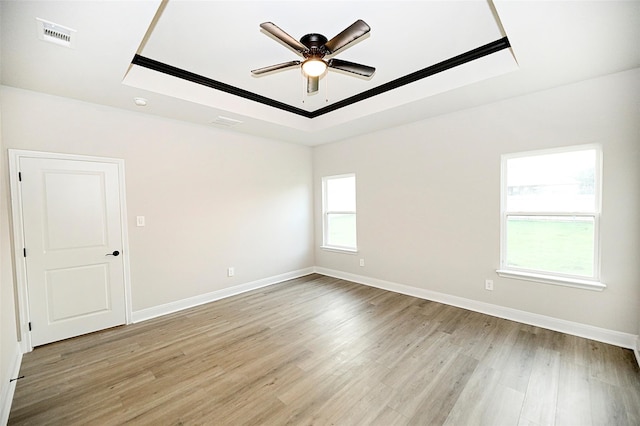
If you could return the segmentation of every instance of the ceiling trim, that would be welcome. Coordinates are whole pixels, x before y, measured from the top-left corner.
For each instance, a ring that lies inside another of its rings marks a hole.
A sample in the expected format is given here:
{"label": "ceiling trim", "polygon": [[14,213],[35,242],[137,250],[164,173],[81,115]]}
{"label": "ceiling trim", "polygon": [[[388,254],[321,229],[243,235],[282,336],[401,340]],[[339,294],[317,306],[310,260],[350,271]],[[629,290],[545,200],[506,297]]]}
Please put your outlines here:
{"label": "ceiling trim", "polygon": [[238,96],[247,99],[289,112],[309,118],[313,118],[311,113],[313,113],[267,97],[206,77],[152,59],[136,54],[130,64],[136,65],[178,78]]}
{"label": "ceiling trim", "polygon": [[139,66],[218,90],[301,116],[312,119],[364,100],[428,77],[486,56],[511,47],[507,37],[502,38],[425,68],[396,79],[314,111],[307,111],[279,101],[224,83],[136,54],[130,64]]}
{"label": "ceiling trim", "polygon": [[313,118],[336,110],[386,92],[420,80],[475,60],[510,47],[509,39],[505,36],[503,38],[469,51],[436,64],[396,79],[358,94],[311,112]]}

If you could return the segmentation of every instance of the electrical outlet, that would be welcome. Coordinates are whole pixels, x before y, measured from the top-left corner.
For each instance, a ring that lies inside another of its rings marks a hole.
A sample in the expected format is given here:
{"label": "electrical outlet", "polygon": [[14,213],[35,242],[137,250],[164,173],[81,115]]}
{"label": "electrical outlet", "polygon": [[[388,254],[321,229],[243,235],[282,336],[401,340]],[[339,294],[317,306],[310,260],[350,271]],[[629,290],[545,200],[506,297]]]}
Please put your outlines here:
{"label": "electrical outlet", "polygon": [[365,266],[365,262],[364,259],[361,258],[359,261],[359,265],[360,267],[364,267]]}
{"label": "electrical outlet", "polygon": [[233,277],[235,273],[234,267],[229,267],[227,271],[228,278],[229,277]]}
{"label": "electrical outlet", "polygon": [[492,291],[493,291],[494,287],[493,284],[493,280],[487,279],[485,281],[485,290]]}

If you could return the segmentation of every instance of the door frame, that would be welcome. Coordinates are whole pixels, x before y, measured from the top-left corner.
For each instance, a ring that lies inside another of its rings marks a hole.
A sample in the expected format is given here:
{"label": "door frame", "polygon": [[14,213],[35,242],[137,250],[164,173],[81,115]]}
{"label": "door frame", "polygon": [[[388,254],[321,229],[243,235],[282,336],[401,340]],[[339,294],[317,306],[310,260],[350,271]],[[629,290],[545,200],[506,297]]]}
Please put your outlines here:
{"label": "door frame", "polygon": [[22,205],[22,195],[18,177],[20,159],[25,158],[53,159],[94,162],[116,164],[118,168],[120,207],[120,216],[122,227],[122,254],[124,275],[125,297],[125,324],[132,324],[131,285],[127,212],[125,188],[124,159],[90,156],[12,149],[8,149],[10,190],[12,222],[12,239],[18,309],[20,342],[23,353],[31,352],[33,348],[29,327],[30,319],[29,304],[27,286],[26,260],[23,253],[24,244],[24,227]]}

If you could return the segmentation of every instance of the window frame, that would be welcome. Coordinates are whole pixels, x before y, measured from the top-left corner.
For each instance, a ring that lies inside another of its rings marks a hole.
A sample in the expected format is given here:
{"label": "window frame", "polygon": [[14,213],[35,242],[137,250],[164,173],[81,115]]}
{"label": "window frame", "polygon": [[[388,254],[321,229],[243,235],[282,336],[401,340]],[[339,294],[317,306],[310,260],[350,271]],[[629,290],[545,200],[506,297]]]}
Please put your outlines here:
{"label": "window frame", "polygon": [[[347,174],[332,175],[322,177],[322,234],[323,236],[321,248],[330,251],[353,253],[358,253],[357,242],[357,200],[354,198],[354,203],[355,209],[352,211],[340,210],[342,211],[336,211],[328,210],[328,187],[327,182],[334,179],[339,179],[353,177],[354,179],[354,187],[356,184],[356,173],[345,173]],[[354,247],[346,246],[331,245],[327,243],[329,232],[329,214],[353,214],[356,220],[356,229],[354,230],[356,234],[356,243]],[[356,197],[357,192],[357,188],[354,188],[354,197]]]}
{"label": "window frame", "polygon": [[[501,180],[500,233],[500,268],[496,271],[498,275],[504,277],[586,289],[600,291],[606,288],[605,284],[600,281],[601,274],[600,255],[600,221],[602,206],[602,147],[598,144],[589,144],[550,149],[537,150],[506,154],[501,155]],[[595,204],[593,212],[571,212],[551,211],[547,212],[531,211],[507,211],[507,196],[508,192],[507,171],[507,162],[512,159],[582,151],[595,150],[595,165],[594,176]],[[538,217],[577,217],[592,218],[594,227],[593,268],[593,275],[589,277],[523,268],[519,268],[507,265],[507,225],[508,219],[513,216]]]}

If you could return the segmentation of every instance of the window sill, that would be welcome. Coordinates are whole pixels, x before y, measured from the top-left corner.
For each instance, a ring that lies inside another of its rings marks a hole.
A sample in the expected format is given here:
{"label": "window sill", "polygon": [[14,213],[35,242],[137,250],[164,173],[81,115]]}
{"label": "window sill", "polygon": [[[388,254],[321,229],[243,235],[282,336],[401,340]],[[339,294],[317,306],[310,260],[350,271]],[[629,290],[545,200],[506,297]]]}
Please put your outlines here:
{"label": "window sill", "polygon": [[509,270],[501,270],[496,271],[499,276],[509,278],[538,282],[555,285],[598,291],[604,290],[607,286],[603,283],[595,281],[577,279],[567,278],[550,275],[531,273]]}
{"label": "window sill", "polygon": [[341,253],[354,254],[358,253],[358,249],[353,249],[336,247],[328,246],[321,246],[320,248],[323,250],[328,251]]}

